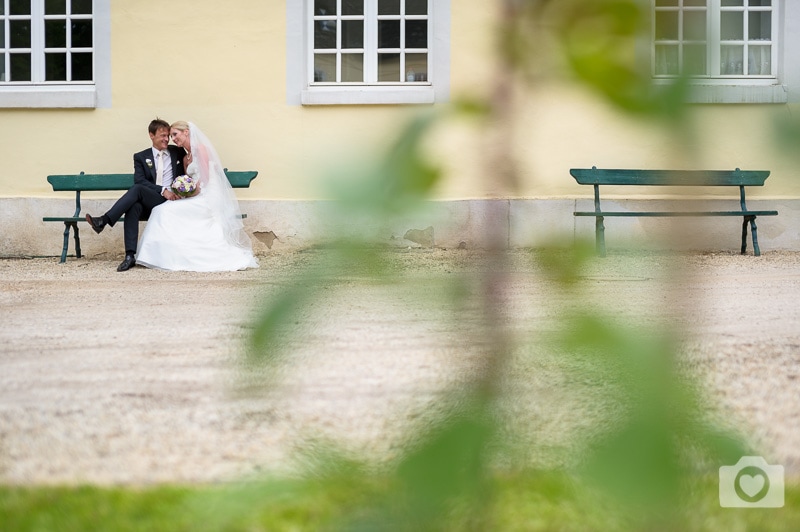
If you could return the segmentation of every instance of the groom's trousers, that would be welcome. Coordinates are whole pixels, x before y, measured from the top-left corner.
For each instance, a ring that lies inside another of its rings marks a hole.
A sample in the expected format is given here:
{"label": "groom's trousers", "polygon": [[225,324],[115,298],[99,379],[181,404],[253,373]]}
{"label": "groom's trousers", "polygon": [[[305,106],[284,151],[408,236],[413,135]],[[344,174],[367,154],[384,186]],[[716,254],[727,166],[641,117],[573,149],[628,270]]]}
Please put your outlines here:
{"label": "groom's trousers", "polygon": [[124,214],[124,241],[126,254],[135,254],[137,250],[139,227],[139,222],[148,219],[153,208],[167,201],[158,191],[141,184],[134,184],[105,214],[109,221],[109,225],[113,226]]}

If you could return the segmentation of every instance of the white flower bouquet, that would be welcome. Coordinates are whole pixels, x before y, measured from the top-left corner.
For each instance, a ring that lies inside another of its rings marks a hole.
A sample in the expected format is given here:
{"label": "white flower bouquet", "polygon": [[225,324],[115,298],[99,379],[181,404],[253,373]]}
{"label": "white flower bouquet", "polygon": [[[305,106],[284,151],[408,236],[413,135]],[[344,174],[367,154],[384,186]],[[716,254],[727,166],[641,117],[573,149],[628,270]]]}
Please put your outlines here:
{"label": "white flower bouquet", "polygon": [[197,183],[195,179],[188,175],[180,175],[174,179],[171,185],[171,188],[174,193],[182,197],[188,197],[194,195],[197,189]]}

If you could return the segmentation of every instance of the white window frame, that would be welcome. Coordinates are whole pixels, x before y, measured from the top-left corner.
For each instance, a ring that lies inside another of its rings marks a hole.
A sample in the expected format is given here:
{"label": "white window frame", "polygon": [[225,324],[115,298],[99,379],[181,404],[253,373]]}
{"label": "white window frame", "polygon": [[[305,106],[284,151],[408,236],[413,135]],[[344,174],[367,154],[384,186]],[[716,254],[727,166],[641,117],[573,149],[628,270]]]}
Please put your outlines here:
{"label": "white window frame", "polygon": [[[365,83],[323,83],[314,81],[313,44],[314,0],[287,0],[287,103],[294,105],[353,105],[376,104],[429,104],[446,102],[449,98],[450,82],[450,0],[429,0],[428,23],[428,76],[426,81],[411,82],[401,81],[395,83],[377,82],[376,66],[370,54],[377,54],[377,37],[370,28],[372,21],[367,21],[365,29]],[[365,2],[365,16],[378,20],[376,13],[367,7],[374,2],[369,0]],[[408,53],[416,52],[409,48]]]}
{"label": "white window frame", "polygon": [[111,106],[110,27],[110,0],[92,0],[93,56],[93,81],[84,81],[64,82],[44,81],[44,57],[45,53],[43,29],[44,19],[44,0],[33,0],[31,8],[31,57],[32,80],[23,82],[0,82],[0,108],[94,108]]}
{"label": "white window frame", "polygon": [[[725,75],[720,73],[721,15],[722,11],[735,11],[743,8],[732,6],[722,6],[721,0],[708,0],[706,9],[706,66],[708,74],[704,75],[691,76],[692,89],[690,99],[691,103],[787,103],[787,89],[780,81],[781,68],[780,61],[784,57],[783,50],[784,31],[782,22],[784,14],[784,0],[773,0],[771,26],[772,30],[770,43],[771,49],[771,65],[772,73],[768,75]],[[651,0],[651,20],[652,34],[649,53],[652,77],[655,83],[666,83],[678,76],[672,75],[659,75],[656,71],[656,10],[670,11],[669,7],[656,8],[656,0]],[[746,34],[741,44],[747,51],[748,41]],[[682,5],[682,0],[678,6],[689,11],[696,8]]]}

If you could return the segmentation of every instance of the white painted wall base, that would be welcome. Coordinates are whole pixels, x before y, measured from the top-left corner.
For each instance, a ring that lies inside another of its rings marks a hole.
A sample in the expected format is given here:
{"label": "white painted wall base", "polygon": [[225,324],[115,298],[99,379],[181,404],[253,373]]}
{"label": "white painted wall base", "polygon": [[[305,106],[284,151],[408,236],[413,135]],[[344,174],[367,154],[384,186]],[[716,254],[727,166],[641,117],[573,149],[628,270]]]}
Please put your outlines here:
{"label": "white painted wall base", "polygon": [[[289,251],[327,243],[343,237],[357,237],[376,244],[399,247],[430,245],[424,239],[418,242],[404,238],[408,231],[433,227],[433,246],[448,248],[484,248],[494,240],[509,248],[538,247],[568,243],[578,238],[594,241],[594,218],[575,218],[572,211],[593,209],[590,199],[491,199],[428,202],[423,210],[400,217],[377,220],[374,216],[336,212],[331,201],[241,200],[242,209],[248,216],[244,224],[253,238],[256,253]],[[615,249],[647,248],[652,249],[692,249],[706,251],[738,251],[741,240],[741,220],[737,218],[605,218],[606,242],[610,254]],[[62,224],[41,222],[43,216],[70,215],[74,210],[74,201],[48,198],[0,198],[0,257],[59,256],[62,248],[64,228]],[[757,220],[761,253],[779,250],[800,251],[800,200],[749,200],[748,207],[752,209],[777,209],[780,214],[774,217],[762,217]],[[122,226],[110,227],[98,236],[85,223],[81,225],[82,252],[89,257],[117,257],[122,255]],[[604,209],[639,210],[663,210],[669,208],[662,200],[603,200]],[[83,199],[83,214],[101,215],[112,203],[113,199]],[[704,201],[704,207],[723,210],[737,208],[737,200]],[[270,230],[278,238],[270,243]],[[74,254],[72,238],[69,253]],[[753,250],[748,237],[748,251]]]}

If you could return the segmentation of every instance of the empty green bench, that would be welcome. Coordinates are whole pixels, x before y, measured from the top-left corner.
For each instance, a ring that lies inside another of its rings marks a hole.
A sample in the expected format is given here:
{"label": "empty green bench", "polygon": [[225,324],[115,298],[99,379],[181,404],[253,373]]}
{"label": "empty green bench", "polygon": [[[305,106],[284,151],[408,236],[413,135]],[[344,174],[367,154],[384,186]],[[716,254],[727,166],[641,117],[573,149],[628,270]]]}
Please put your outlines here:
{"label": "empty green bench", "polygon": [[[47,175],[47,180],[55,192],[62,191],[75,192],[75,211],[72,216],[54,217],[43,217],[43,222],[59,222],[64,224],[63,244],[60,263],[66,262],[70,231],[73,232],[75,244],[75,257],[82,258],[78,223],[86,222],[85,215],[81,215],[81,191],[125,191],[132,187],[134,183],[133,174],[87,174],[83,172],[79,174],[57,175]],[[258,171],[230,171],[224,169],[226,175],[233,188],[249,188],[251,182],[257,175]],[[247,216],[243,213],[242,218]]]}
{"label": "empty green bench", "polygon": [[[714,216],[743,218],[741,254],[745,254],[747,246],[747,226],[751,228],[754,256],[760,256],[760,249],[758,243],[756,220],[757,216],[774,216],[779,213],[775,210],[748,210],[745,200],[745,186],[763,186],[770,173],[769,171],[745,171],[738,168],[732,171],[659,170],[611,169],[600,169],[593,167],[589,169],[570,169],[570,173],[580,185],[592,185],[594,189],[594,211],[575,211],[573,216],[586,217],[595,217],[595,232],[597,253],[601,256],[606,256],[604,217],[661,217],[692,216],[703,217]],[[739,187],[739,209],[723,211],[615,211],[603,210],[600,205],[600,185],[619,186],[674,186]]]}

